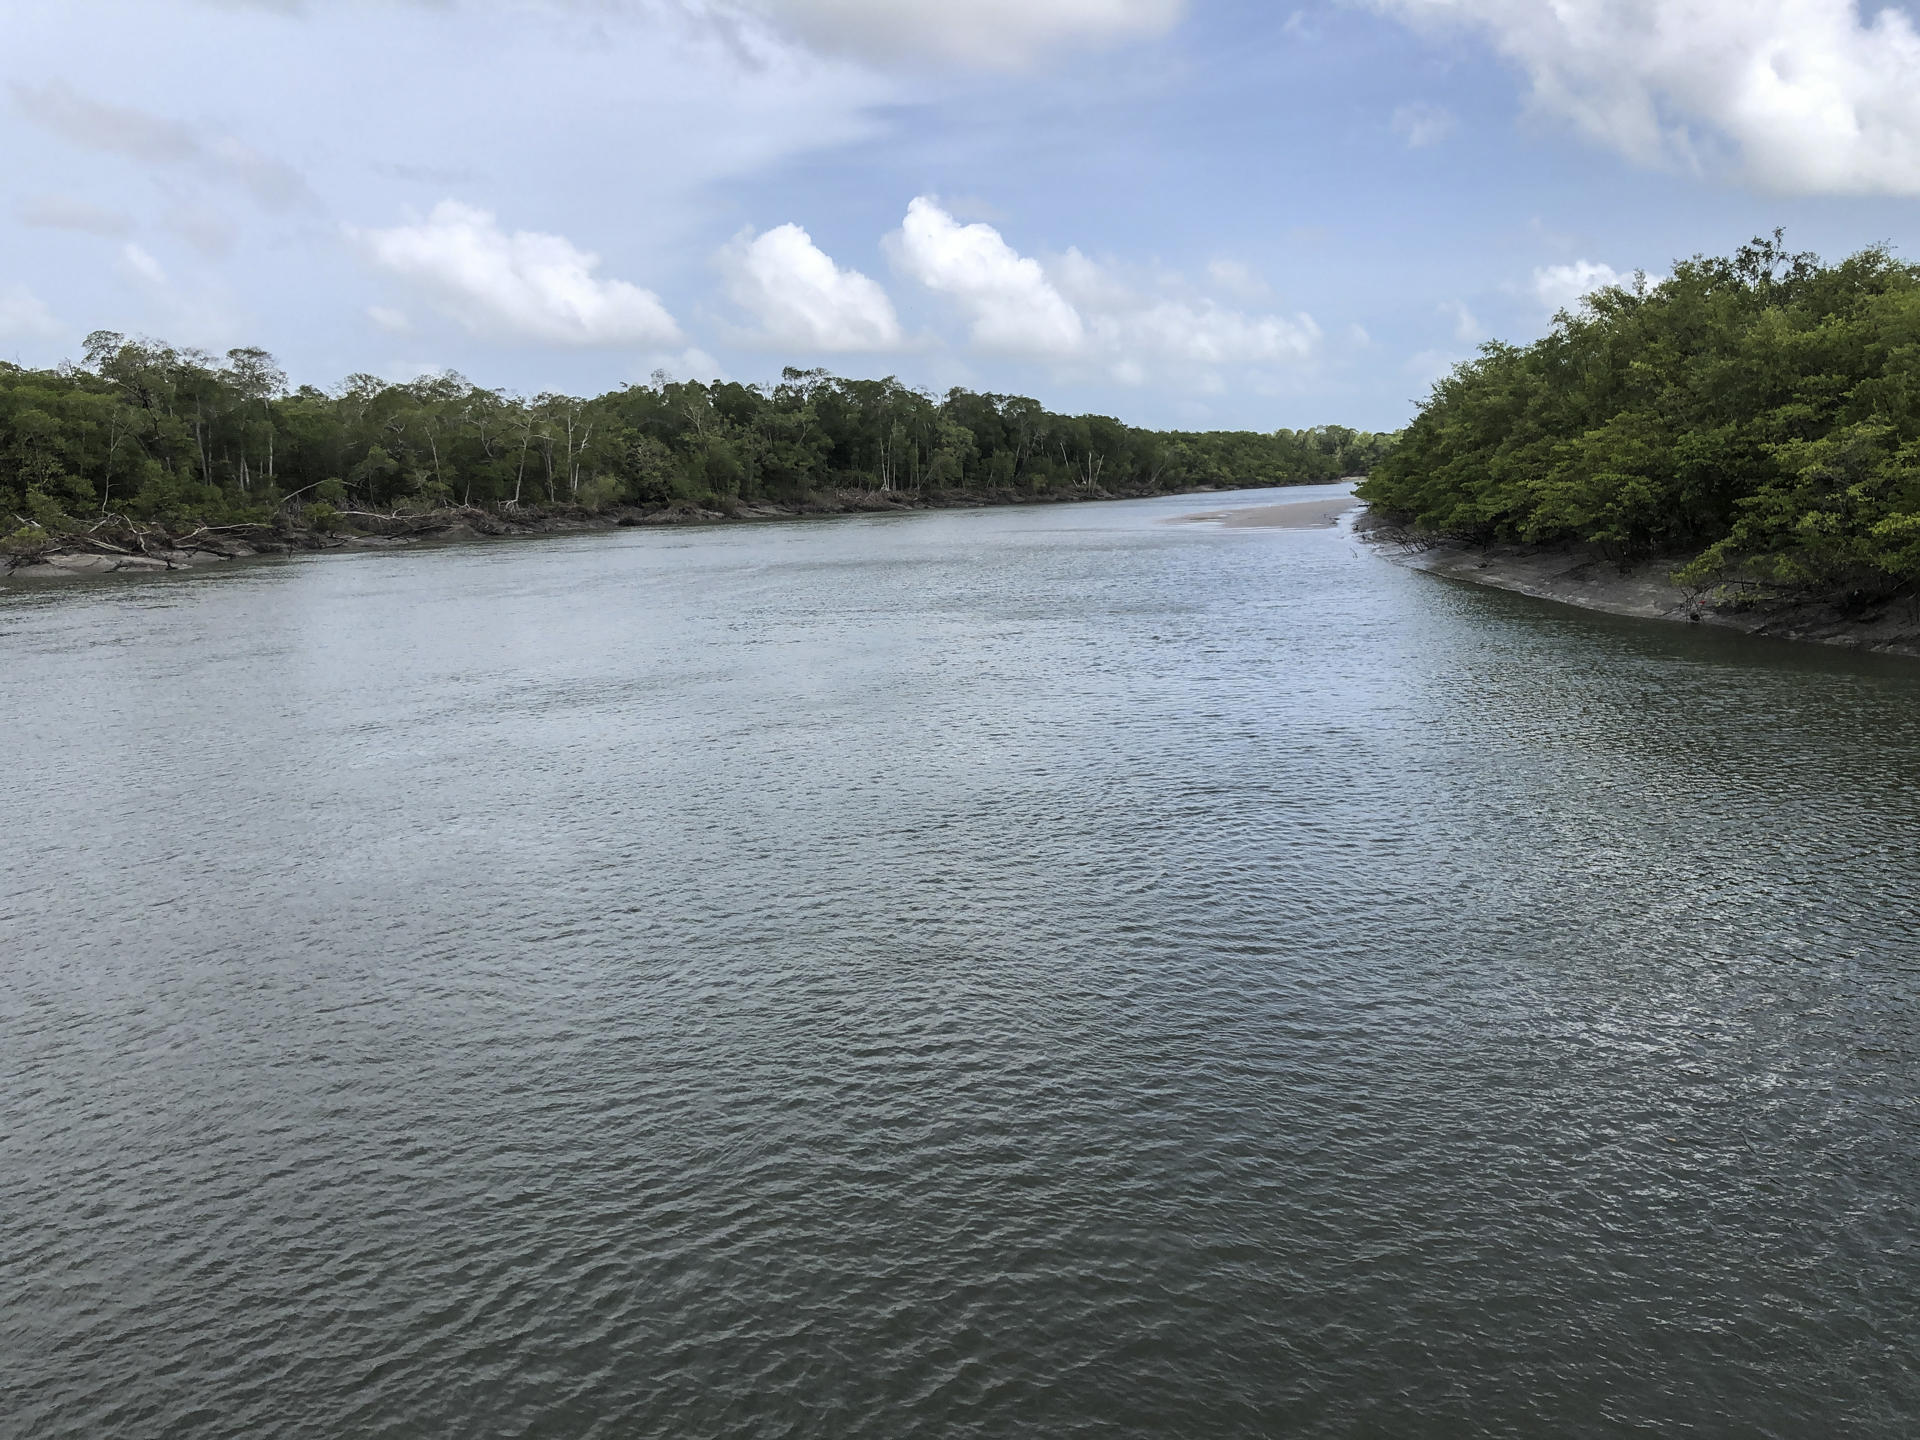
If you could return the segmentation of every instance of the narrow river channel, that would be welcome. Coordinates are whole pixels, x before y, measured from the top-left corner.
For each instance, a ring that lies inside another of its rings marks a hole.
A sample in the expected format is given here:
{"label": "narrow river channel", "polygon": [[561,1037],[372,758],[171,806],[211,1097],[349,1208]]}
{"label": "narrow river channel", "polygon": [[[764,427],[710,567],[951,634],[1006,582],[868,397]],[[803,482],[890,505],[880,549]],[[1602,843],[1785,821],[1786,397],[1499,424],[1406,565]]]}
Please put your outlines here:
{"label": "narrow river channel", "polygon": [[10,1437],[1321,1436],[1910,1436],[1920,1397],[1920,664],[1591,614],[1399,570],[1342,532],[1180,522],[1182,516],[1327,492],[1286,492],[495,542],[0,589],[0,1429]]}

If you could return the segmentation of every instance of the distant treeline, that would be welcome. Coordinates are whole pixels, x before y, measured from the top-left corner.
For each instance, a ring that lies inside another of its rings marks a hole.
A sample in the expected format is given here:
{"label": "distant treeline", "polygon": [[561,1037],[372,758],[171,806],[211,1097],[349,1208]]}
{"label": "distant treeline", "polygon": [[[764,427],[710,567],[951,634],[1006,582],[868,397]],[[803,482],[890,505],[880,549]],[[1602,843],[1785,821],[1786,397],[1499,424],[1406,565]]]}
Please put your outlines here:
{"label": "distant treeline", "polygon": [[1920,582],[1920,268],[1872,248],[1834,265],[1786,250],[1777,231],[1725,258],[1698,257],[1676,265],[1671,279],[1600,290],[1532,346],[1491,344],[1445,379],[1360,493],[1374,505],[1428,531],[1485,541],[1592,544],[1623,558],[1664,554],[1688,560],[1681,577],[1700,582],[1731,578],[1886,595]]}
{"label": "distant treeline", "polygon": [[258,521],[287,512],[323,522],[344,512],[469,506],[490,508],[802,502],[815,493],[860,489],[1008,498],[1141,493],[1324,480],[1371,469],[1392,439],[1332,425],[1303,431],[1180,433],[1143,431],[1107,417],[1054,415],[1032,399],[955,389],[940,400],[891,379],[855,380],[789,368],[776,386],[655,380],[586,399],[550,393],[528,399],[477,386],[451,373],[400,384],[356,374],[335,389],[293,388],[267,351],[235,348],[223,358],[103,331],[87,338],[84,363],[41,371],[0,364],[0,536],[16,525],[29,536],[64,530],[106,514],[164,522]]}

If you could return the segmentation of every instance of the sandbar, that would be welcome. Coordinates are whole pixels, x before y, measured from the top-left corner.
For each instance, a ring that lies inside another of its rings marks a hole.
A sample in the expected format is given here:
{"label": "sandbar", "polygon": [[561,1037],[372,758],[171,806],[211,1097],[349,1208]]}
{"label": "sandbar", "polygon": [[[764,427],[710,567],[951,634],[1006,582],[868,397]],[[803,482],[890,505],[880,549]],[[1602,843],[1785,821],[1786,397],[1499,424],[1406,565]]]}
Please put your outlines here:
{"label": "sandbar", "polygon": [[1233,528],[1250,527],[1295,529],[1326,528],[1336,525],[1340,518],[1362,503],[1352,496],[1336,496],[1322,499],[1286,502],[1179,516],[1177,523],[1211,522]]}

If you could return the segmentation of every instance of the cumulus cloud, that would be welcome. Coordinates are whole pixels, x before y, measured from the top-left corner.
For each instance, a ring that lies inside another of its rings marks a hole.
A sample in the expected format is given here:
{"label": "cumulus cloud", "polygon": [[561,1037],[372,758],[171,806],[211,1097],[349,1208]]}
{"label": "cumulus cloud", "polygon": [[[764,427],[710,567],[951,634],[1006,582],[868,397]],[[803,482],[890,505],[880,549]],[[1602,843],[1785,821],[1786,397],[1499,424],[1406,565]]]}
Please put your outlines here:
{"label": "cumulus cloud", "polygon": [[891,299],[877,282],[857,271],[838,266],[799,225],[784,224],[757,236],[746,230],[721,252],[720,261],[729,296],[758,326],[756,340],[769,345],[830,352],[878,351],[896,348],[902,341],[901,328]]}
{"label": "cumulus cloud", "polygon": [[1066,45],[1104,44],[1163,33],[1180,19],[1187,0],[716,0],[717,11],[756,15],[816,48],[874,59],[930,57],[1001,68],[1019,67],[1046,49]]}
{"label": "cumulus cloud", "polygon": [[906,273],[929,289],[952,298],[968,317],[974,342],[984,349],[1012,354],[1065,355],[1078,351],[1087,339],[1081,317],[1049,280],[1039,262],[1016,252],[993,227],[982,223],[963,225],[931,199],[919,196],[912,201],[896,241],[896,252]]}
{"label": "cumulus cloud", "polygon": [[891,244],[903,271],[929,289],[950,298],[968,319],[971,339],[981,350],[1103,367],[1122,383],[1140,384],[1152,373],[1178,370],[1192,385],[1217,384],[1216,367],[1298,362],[1312,355],[1321,333],[1310,317],[1244,313],[1172,285],[1143,286],[1071,248],[1049,267],[1015,250],[994,227],[981,223],[963,225],[930,198],[917,197]]}
{"label": "cumulus cloud", "polygon": [[262,207],[280,212],[311,203],[313,196],[300,172],[232,136],[203,137],[193,127],[135,108],[104,103],[82,96],[62,81],[43,86],[13,85],[15,106],[32,121],[77,147],[120,156],[151,168],[178,167],[244,190]]}
{"label": "cumulus cloud", "polygon": [[1543,305],[1552,312],[1576,306],[1581,299],[1597,290],[1612,286],[1629,284],[1633,278],[1631,274],[1623,273],[1606,264],[1581,259],[1570,263],[1537,268],[1533,273],[1533,290]]}
{"label": "cumulus cloud", "polygon": [[1852,0],[1554,0],[1372,0],[1377,6],[1418,22],[1472,26],[1488,35],[1497,49],[1527,73],[1536,106],[1567,118],[1586,134],[1640,162],[1701,165],[1729,152],[1751,183],[1781,192],[1920,194],[1920,35],[1906,14],[1892,6],[1868,13]]}
{"label": "cumulus cloud", "polygon": [[1208,367],[1301,361],[1311,357],[1321,333],[1310,318],[1244,314],[1208,300],[1134,299],[1132,303],[1092,318],[1091,328],[1097,342],[1107,350],[1126,356],[1141,356]]}
{"label": "cumulus cloud", "polygon": [[654,293],[623,280],[598,277],[599,256],[579,249],[563,236],[527,231],[504,232],[490,212],[449,200],[441,202],[423,222],[384,229],[349,229],[348,236],[374,266],[408,284],[474,335],[566,346],[665,345],[679,341],[681,330]]}

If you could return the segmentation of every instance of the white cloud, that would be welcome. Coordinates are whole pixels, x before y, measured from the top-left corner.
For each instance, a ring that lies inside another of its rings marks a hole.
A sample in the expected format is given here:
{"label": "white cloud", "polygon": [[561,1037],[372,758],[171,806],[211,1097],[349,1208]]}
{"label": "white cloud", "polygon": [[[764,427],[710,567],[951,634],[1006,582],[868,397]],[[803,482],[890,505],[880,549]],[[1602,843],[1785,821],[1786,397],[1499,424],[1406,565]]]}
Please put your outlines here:
{"label": "white cloud", "polygon": [[1920,194],[1920,35],[1906,14],[1890,6],[1867,17],[1853,0],[1572,0],[1372,0],[1376,5],[1414,21],[1468,25],[1488,33],[1497,49],[1528,73],[1536,106],[1566,117],[1592,137],[1643,163],[1700,164],[1729,149],[1749,180],[1764,189],[1799,192]]}
{"label": "white cloud", "polygon": [[1079,44],[1105,44],[1164,33],[1182,17],[1187,0],[719,0],[718,10],[755,13],[818,49],[856,54],[865,58],[934,57],[999,68],[1021,67],[1047,48]]}
{"label": "white cloud", "polygon": [[219,351],[252,338],[254,320],[235,304],[232,295],[217,279],[205,273],[187,275],[184,281],[175,277],[149,249],[131,241],[120,247],[116,268],[121,277],[141,292],[159,332],[173,342]]}
{"label": "white cloud", "polygon": [[1462,343],[1473,343],[1485,338],[1486,332],[1478,319],[1463,301],[1444,302],[1439,308],[1441,313],[1452,318],[1454,322],[1454,337]]}
{"label": "white cloud", "polygon": [[1087,336],[1080,316],[1048,279],[1039,262],[1014,251],[994,228],[981,222],[963,226],[931,199],[919,196],[910,203],[895,250],[908,274],[931,290],[952,297],[970,319],[973,341],[986,350],[1029,355],[1069,355],[1083,348]]}
{"label": "white cloud", "polygon": [[813,242],[806,229],[787,223],[757,236],[746,230],[721,252],[720,261],[729,295],[760,327],[756,340],[767,345],[830,352],[877,351],[897,348],[903,335],[892,301],[878,283],[858,271],[841,268]]}
{"label": "white cloud", "polygon": [[1243,262],[1225,259],[1216,259],[1209,264],[1207,274],[1216,287],[1243,300],[1262,300],[1271,296],[1271,286]]}
{"label": "white cloud", "polygon": [[504,232],[491,213],[447,199],[436,206],[424,222],[385,229],[349,229],[348,235],[375,266],[418,289],[436,306],[475,335],[564,346],[663,345],[679,341],[681,330],[655,294],[626,281],[598,277],[599,256],[579,249],[563,236],[526,231]]}
{"label": "white cloud", "polygon": [[[1047,48],[1072,44],[1105,44],[1164,33],[1183,17],[1189,0],[678,0],[683,12],[727,25],[745,20],[765,23],[818,49],[874,59],[933,57],[994,66],[1019,66]],[[609,12],[634,11],[655,19],[674,8],[654,0],[546,0],[550,6],[589,12],[598,20]],[[212,0],[229,8],[254,8],[301,16],[316,8],[305,0]],[[526,0],[492,0],[492,9],[524,5]],[[486,8],[486,0],[465,0],[470,8]],[[460,0],[418,0],[442,7]]]}
{"label": "white cloud", "polygon": [[1633,277],[1605,264],[1582,259],[1570,263],[1537,268],[1533,273],[1533,290],[1543,305],[1552,312],[1576,306],[1581,299],[1597,290],[1612,286],[1629,284]]}
{"label": "white cloud", "polygon": [[63,335],[64,329],[45,304],[23,286],[15,285],[0,290],[0,338],[54,339]]}
{"label": "white cloud", "polygon": [[137,244],[127,243],[121,249],[121,261],[123,269],[137,279],[153,287],[166,287],[169,279],[159,261],[149,252]]}
{"label": "white cloud", "polygon": [[1409,148],[1418,149],[1436,145],[1448,137],[1456,126],[1455,116],[1444,107],[1426,102],[1414,102],[1398,106],[1392,114],[1392,128],[1402,137]]}
{"label": "white cloud", "polygon": [[117,238],[130,234],[134,224],[127,214],[59,193],[34,197],[25,202],[18,211],[19,219],[29,227],[60,229]]}
{"label": "white cloud", "polygon": [[677,354],[657,353],[647,356],[636,372],[659,378],[706,382],[725,381],[730,378],[725,369],[716,358],[706,351],[697,347],[689,347]]}
{"label": "white cloud", "polygon": [[[1090,327],[1096,346],[1125,357],[1148,356],[1164,362],[1207,367],[1296,362],[1310,357],[1319,339],[1319,329],[1308,317],[1290,318],[1273,315],[1250,315],[1221,306],[1209,300],[1146,299],[1090,317]],[[1211,385],[1210,377],[1195,377]]]}
{"label": "white cloud", "polygon": [[376,305],[367,307],[366,314],[376,327],[390,334],[405,334],[410,332],[412,328],[409,318],[404,311],[390,307]]}
{"label": "white cloud", "polygon": [[902,269],[931,290],[951,297],[969,319],[972,341],[983,350],[1103,367],[1118,382],[1137,386],[1155,374],[1173,373],[1192,388],[1218,388],[1217,367],[1299,363],[1313,355],[1321,334],[1311,317],[1245,313],[1185,291],[1174,276],[1144,288],[1113,268],[1070,248],[1049,267],[1014,250],[995,228],[981,223],[962,225],[930,198],[920,197],[911,202],[905,222],[891,242]]}

